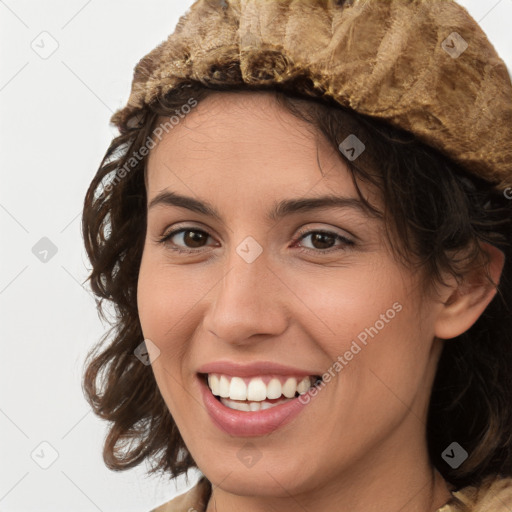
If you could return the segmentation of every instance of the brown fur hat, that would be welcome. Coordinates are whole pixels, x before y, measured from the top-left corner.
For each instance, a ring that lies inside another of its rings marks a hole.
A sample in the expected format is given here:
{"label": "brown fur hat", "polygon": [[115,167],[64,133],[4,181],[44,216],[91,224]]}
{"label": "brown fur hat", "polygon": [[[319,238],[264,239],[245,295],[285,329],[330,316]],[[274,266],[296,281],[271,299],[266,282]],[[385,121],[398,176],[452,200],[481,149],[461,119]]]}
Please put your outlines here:
{"label": "brown fur hat", "polygon": [[179,21],[173,34],[142,59],[135,68],[131,94],[126,106],[114,114],[112,121],[122,132],[131,125],[147,104],[177,87],[195,80],[207,85],[223,84],[284,85],[293,78],[304,77],[304,89],[296,92],[318,97],[328,96],[343,106],[384,121],[413,133],[423,142],[439,150],[470,172],[494,183],[502,189],[512,186],[512,84],[506,67],[481,29],[464,8],[451,0],[198,0]]}

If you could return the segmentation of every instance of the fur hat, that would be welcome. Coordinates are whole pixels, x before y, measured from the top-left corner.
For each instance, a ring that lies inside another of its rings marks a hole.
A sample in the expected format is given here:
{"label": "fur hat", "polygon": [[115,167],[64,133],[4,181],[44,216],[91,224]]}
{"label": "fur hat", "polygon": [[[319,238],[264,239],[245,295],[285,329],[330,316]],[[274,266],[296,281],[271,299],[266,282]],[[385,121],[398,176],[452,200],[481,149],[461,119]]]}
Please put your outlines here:
{"label": "fur hat", "polygon": [[421,141],[443,153],[471,173],[494,183],[502,189],[512,186],[512,84],[506,67],[481,29],[464,8],[451,0],[197,0],[179,21],[173,34],[142,59],[135,68],[131,92],[127,105],[113,115],[112,121],[122,132],[129,128],[148,104],[173,89],[197,81],[207,86],[246,84],[268,86],[276,84],[286,87],[287,82],[301,77],[302,90],[296,92],[316,97],[330,97],[340,105],[411,132]]}

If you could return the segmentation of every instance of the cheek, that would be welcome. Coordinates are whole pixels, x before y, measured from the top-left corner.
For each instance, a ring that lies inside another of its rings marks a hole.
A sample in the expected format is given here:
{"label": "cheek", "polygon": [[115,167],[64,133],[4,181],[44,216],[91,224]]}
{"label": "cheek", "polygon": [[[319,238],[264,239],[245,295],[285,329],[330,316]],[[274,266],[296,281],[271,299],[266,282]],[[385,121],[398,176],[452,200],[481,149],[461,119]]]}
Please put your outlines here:
{"label": "cheek", "polygon": [[140,269],[137,291],[137,299],[138,313],[144,338],[152,341],[159,349],[159,356],[152,365],[157,382],[169,407],[172,408],[170,401],[174,395],[168,391],[178,382],[183,380],[182,371],[186,368],[187,348],[186,340],[191,338],[191,333],[186,331],[187,325],[186,319],[192,309],[195,302],[191,287],[187,285],[181,272],[172,272],[160,262],[152,260],[151,254],[143,256]]}
{"label": "cheek", "polygon": [[188,286],[182,272],[172,272],[170,268],[154,257],[150,252],[145,252],[140,267],[137,291],[138,312],[144,338],[152,341],[159,348],[159,356],[152,364],[154,376],[163,398],[174,420],[178,423],[181,417],[177,412],[184,407],[181,403],[184,394],[179,392],[183,387],[184,376],[182,372],[187,368],[187,353],[185,340],[189,339],[190,333],[184,332],[188,322],[180,321],[187,317],[194,304],[193,296],[189,299],[193,287]]}
{"label": "cheek", "polygon": [[[436,362],[431,351],[433,337],[425,326],[421,327],[420,315],[421,303],[412,301],[405,296],[392,295],[390,304],[384,302],[384,308],[373,309],[373,314],[366,325],[362,324],[352,331],[351,342],[351,349],[344,353],[344,359],[352,358],[343,371],[350,382],[352,409],[359,424],[374,425],[376,437],[379,433],[382,426],[393,429],[411,412],[418,418],[422,417],[429,400],[432,372]],[[357,355],[351,355],[353,351],[357,351]]]}
{"label": "cheek", "polygon": [[194,272],[186,268],[172,267],[150,253],[145,253],[142,260],[139,275],[137,293],[138,312],[144,336],[155,341],[164,352],[170,343],[183,339],[183,329],[187,327],[188,320],[200,298],[206,294],[208,290],[207,284],[198,279]]}
{"label": "cheek", "polygon": [[[294,295],[302,300],[303,305],[297,307],[295,319],[301,322],[302,327],[307,329],[311,338],[320,342],[327,353],[334,357],[350,349],[351,341],[359,340],[363,346],[365,341],[390,330],[390,326],[401,316],[402,305],[406,298],[405,290],[397,284],[402,282],[393,268],[372,270],[367,267],[359,270],[350,268],[310,273],[305,272],[299,276],[289,274],[286,279],[290,283],[295,283],[292,290]],[[301,306],[303,312],[297,314]]]}
{"label": "cheek", "polygon": [[326,376],[339,387],[341,400],[347,400],[346,408],[358,411],[359,418],[370,411],[369,420],[374,412],[387,416],[386,408],[391,407],[390,412],[402,406],[397,396],[409,403],[425,382],[424,376],[428,369],[433,333],[422,310],[423,304],[419,298],[408,292],[405,282],[395,267],[379,268],[372,272],[339,271],[336,280],[328,275],[302,276],[293,290],[297,296],[302,297],[307,308],[301,318],[301,327],[320,347],[330,361],[330,365],[326,370],[332,377]]}

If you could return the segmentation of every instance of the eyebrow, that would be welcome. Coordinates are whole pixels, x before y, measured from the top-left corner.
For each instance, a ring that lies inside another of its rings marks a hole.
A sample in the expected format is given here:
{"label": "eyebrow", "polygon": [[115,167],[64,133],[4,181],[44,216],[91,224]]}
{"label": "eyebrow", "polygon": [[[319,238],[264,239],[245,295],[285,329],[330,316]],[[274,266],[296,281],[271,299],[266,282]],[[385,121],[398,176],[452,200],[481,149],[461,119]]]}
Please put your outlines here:
{"label": "eyebrow", "polygon": [[[310,211],[317,209],[334,208],[347,208],[356,209],[368,216],[368,208],[363,204],[361,200],[351,197],[327,195],[326,196],[305,198],[289,199],[283,200],[275,203],[267,215],[267,219],[274,222],[286,216],[301,212]],[[158,205],[183,207],[190,210],[216,219],[222,222],[222,217],[214,207],[207,202],[203,202],[194,198],[169,191],[162,191],[149,202],[148,210]]]}

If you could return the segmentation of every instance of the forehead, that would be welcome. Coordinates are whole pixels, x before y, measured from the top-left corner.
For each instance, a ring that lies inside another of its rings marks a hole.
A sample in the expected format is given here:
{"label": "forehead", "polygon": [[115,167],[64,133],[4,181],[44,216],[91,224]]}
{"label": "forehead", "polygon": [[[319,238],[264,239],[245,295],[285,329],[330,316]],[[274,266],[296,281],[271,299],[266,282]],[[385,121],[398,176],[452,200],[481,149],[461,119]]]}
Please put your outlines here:
{"label": "forehead", "polygon": [[[189,148],[195,145],[197,150],[199,145],[203,150],[215,153],[217,148],[225,157],[235,157],[243,152],[258,150],[257,154],[261,157],[271,153],[277,147],[282,152],[286,143],[303,149],[303,153],[316,147],[315,140],[320,134],[308,124],[294,116],[276,100],[271,92],[261,92],[241,91],[239,92],[215,92],[203,99],[164,136],[156,149],[151,152],[150,159],[157,153],[161,153],[173,145],[174,152],[177,148],[181,157],[180,147],[184,144]],[[199,157],[201,152],[197,151],[189,157]],[[163,117],[159,121],[163,124],[167,119]]]}
{"label": "forehead", "polygon": [[320,194],[341,192],[355,196],[356,191],[344,160],[338,152],[315,127],[294,115],[276,101],[275,96],[270,92],[216,92],[205,98],[171,130],[165,134],[150,153],[147,165],[148,200],[166,188],[188,193],[220,197],[227,194],[261,199],[270,195],[275,196],[283,193],[301,195],[311,192]]}

